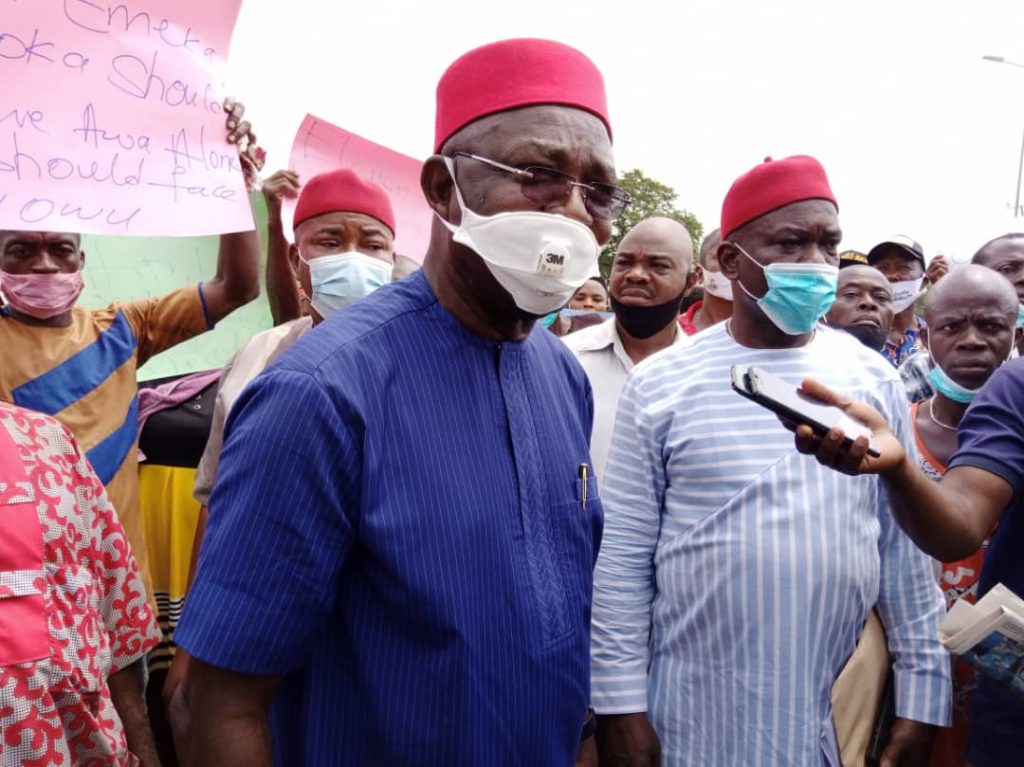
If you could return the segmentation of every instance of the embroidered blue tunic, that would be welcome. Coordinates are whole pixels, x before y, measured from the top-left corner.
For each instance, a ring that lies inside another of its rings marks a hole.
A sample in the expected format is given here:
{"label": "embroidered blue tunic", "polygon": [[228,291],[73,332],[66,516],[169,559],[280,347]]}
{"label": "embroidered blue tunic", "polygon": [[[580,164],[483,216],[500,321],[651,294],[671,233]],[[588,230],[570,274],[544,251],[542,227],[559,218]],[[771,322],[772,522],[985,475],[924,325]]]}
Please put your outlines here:
{"label": "embroidered blue tunic", "polygon": [[540,327],[522,342],[492,343],[469,332],[439,304],[421,273],[381,290],[307,334],[248,387],[232,411],[197,577],[176,636],[181,647],[208,663],[246,673],[287,675],[274,701],[272,727],[277,765],[572,765],[589,699],[589,632],[592,570],[600,540],[602,513],[593,478],[584,491],[579,465],[587,462],[593,400],[584,373],[560,341]]}

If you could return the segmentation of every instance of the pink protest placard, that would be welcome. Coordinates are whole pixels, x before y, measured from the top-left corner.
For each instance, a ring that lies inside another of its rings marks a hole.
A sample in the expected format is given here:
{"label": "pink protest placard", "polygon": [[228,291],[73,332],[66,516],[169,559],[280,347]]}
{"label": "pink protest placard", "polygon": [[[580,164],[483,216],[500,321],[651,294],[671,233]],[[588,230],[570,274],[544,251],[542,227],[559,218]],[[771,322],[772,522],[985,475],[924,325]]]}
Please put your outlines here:
{"label": "pink protest placard", "polygon": [[221,88],[216,71],[225,59],[241,0],[0,0],[0,229],[43,230],[122,235],[199,235],[252,229],[253,223],[236,149],[227,142]]}
{"label": "pink protest placard", "polygon": [[[307,115],[301,125],[294,141],[290,157],[290,168],[299,174],[300,182],[304,182],[316,174],[340,168],[350,168],[363,178],[378,184],[387,191],[391,199],[396,221],[396,252],[421,263],[429,242],[432,213],[423,196],[420,186],[421,161],[379,145],[314,116]],[[286,221],[290,224],[295,205],[293,200],[285,209]]]}

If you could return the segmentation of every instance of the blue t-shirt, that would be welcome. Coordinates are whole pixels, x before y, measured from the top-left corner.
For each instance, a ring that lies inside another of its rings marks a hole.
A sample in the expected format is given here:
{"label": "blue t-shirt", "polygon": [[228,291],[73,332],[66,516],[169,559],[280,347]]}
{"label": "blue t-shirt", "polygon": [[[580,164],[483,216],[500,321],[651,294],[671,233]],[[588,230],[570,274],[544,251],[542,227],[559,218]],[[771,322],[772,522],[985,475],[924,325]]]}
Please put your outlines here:
{"label": "blue t-shirt", "polygon": [[[1019,595],[1024,596],[1024,359],[1017,359],[1002,366],[991,378],[969,407],[958,429],[959,448],[948,466],[975,466],[1002,477],[1013,487],[1013,499],[1001,518],[998,528],[987,549],[979,587],[979,597],[1000,582]],[[976,767],[1001,767],[1020,763],[1024,752],[1024,702],[997,683],[979,674],[979,683],[972,705],[970,742],[967,759]]]}
{"label": "blue t-shirt", "polygon": [[585,374],[561,342],[541,327],[522,342],[495,343],[472,334],[441,306],[421,274],[384,288],[305,335],[245,390],[231,413],[199,568],[176,638],[189,653],[213,665],[251,674],[287,675],[275,699],[271,719],[276,765],[418,765],[428,767],[573,764],[589,699],[589,630],[592,576],[603,519],[595,481],[589,480],[585,507],[578,467],[588,459],[593,404]]}

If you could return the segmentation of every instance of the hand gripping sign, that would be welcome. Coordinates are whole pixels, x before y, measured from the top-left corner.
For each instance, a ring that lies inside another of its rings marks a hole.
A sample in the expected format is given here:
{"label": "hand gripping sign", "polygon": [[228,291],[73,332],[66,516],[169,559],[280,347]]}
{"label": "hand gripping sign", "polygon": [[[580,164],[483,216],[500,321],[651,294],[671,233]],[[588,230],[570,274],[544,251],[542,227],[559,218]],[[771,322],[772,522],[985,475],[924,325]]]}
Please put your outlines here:
{"label": "hand gripping sign", "polygon": [[124,235],[199,235],[251,229],[253,224],[236,148],[227,142],[221,88],[214,72],[226,58],[240,0],[0,0],[0,229],[42,230]]}

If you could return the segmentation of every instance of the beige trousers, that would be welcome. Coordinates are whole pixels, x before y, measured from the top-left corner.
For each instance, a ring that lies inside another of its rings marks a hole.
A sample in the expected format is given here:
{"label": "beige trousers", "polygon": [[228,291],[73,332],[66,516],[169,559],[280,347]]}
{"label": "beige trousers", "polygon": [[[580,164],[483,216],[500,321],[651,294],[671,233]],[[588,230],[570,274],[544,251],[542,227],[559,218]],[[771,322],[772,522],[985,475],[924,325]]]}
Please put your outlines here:
{"label": "beige trousers", "polygon": [[865,756],[878,714],[887,676],[891,663],[884,628],[875,611],[872,610],[853,653],[834,684],[832,690],[833,719],[843,767],[865,767]]}

